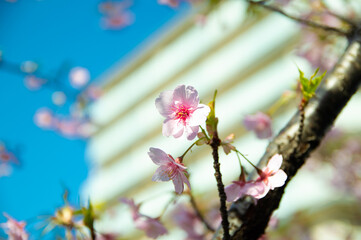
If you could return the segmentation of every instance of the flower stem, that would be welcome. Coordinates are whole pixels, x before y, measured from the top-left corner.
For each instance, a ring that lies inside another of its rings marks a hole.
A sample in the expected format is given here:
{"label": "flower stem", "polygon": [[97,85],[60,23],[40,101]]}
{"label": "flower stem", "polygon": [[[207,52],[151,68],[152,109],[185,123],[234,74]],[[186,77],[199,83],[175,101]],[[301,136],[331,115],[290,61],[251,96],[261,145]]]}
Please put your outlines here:
{"label": "flower stem", "polygon": [[230,240],[229,226],[228,215],[226,204],[226,196],[224,188],[224,185],[222,181],[222,176],[220,171],[220,167],[218,149],[221,144],[221,140],[219,139],[217,131],[215,131],[211,141],[210,145],[212,148],[212,154],[214,161],[213,166],[215,170],[215,174],[214,175],[216,179],[217,183],[217,185],[220,201],[220,211],[222,219],[222,225],[224,232],[223,236],[223,240]]}
{"label": "flower stem", "polygon": [[189,148],[188,146],[188,148],[183,154],[180,158],[183,159],[186,154],[191,150],[191,148],[201,140],[206,139],[206,137],[202,137],[204,138],[201,138],[197,140],[193,143],[192,144]]}
{"label": "flower stem", "polygon": [[191,192],[190,190],[189,192],[190,202],[197,216],[203,223],[208,230],[212,232],[215,232],[215,229],[205,220],[200,211],[195,201],[194,197]]}

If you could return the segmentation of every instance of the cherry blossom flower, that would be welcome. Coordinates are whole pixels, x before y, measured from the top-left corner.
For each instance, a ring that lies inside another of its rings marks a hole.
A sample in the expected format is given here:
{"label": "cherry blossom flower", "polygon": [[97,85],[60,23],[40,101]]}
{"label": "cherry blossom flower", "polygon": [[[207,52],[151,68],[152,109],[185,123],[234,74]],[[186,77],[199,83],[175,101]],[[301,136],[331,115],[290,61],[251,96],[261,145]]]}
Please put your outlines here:
{"label": "cherry blossom flower", "polygon": [[252,182],[245,182],[244,180],[241,180],[237,181],[233,181],[232,184],[231,184],[226,187],[225,188],[225,192],[227,196],[227,200],[228,202],[232,202],[237,200],[247,195],[252,196],[258,196],[259,194],[264,192],[264,185],[256,185]]}
{"label": "cherry blossom flower", "polygon": [[175,188],[176,193],[181,194],[184,189],[184,183],[188,185],[189,189],[191,188],[188,180],[184,173],[187,173],[186,168],[181,162],[178,157],[175,161],[172,156],[167,154],[160,149],[156,148],[150,148],[150,152],[147,152],[149,156],[155,164],[160,166],[156,171],[151,180],[158,182],[159,181],[167,181],[172,180]]}
{"label": "cherry blossom flower", "polygon": [[14,219],[5,213],[4,212],[4,216],[8,219],[6,223],[4,223],[0,224],[0,227],[4,229],[7,235],[9,240],[26,240],[28,239],[28,235],[25,230],[25,225],[27,224],[23,221],[21,221],[19,222]]}
{"label": "cherry blossom flower", "polygon": [[81,67],[76,67],[72,68],[69,74],[69,77],[71,85],[75,88],[80,88],[84,86],[89,82],[90,78],[90,74],[88,70],[88,69]]}
{"label": "cherry blossom flower", "polygon": [[120,201],[126,204],[131,208],[132,216],[134,223],[136,228],[141,230],[145,232],[148,237],[156,239],[159,236],[167,234],[168,232],[167,230],[159,220],[159,219],[150,217],[142,214],[139,211],[139,205],[135,204],[133,199],[121,198]]}
{"label": "cherry blossom flower", "polygon": [[185,133],[189,141],[195,138],[197,134],[199,129],[199,125],[205,122],[208,115],[210,111],[209,107],[203,104],[199,104],[199,99],[198,92],[191,86],[180,85],[173,91],[166,91],[162,92],[155,102],[156,107],[162,116],[166,118],[163,123],[163,132],[162,130],[164,136],[172,136],[176,138],[181,136]]}
{"label": "cherry blossom flower", "polygon": [[269,191],[274,189],[274,188],[283,186],[287,178],[286,173],[282,170],[280,168],[283,160],[282,155],[276,154],[269,160],[267,165],[261,172],[259,177],[254,181],[250,181],[246,182],[244,177],[237,181],[233,181],[233,183],[225,188],[226,195],[229,202],[235,201],[242,197],[247,195],[253,197],[257,199],[263,198]]}
{"label": "cherry blossom flower", "polygon": [[281,169],[280,168],[282,164],[283,159],[282,155],[278,154],[275,154],[269,161],[267,165],[262,171],[259,178],[254,182],[253,183],[253,189],[256,190],[258,186],[261,190],[262,189],[262,185],[264,185],[263,191],[255,191],[252,195],[253,196],[257,199],[263,198],[267,194],[269,190],[273,190],[275,188],[280,187],[284,185],[287,178],[287,176],[285,172]]}
{"label": "cherry blossom flower", "polygon": [[247,130],[254,131],[259,139],[267,139],[271,137],[272,135],[271,122],[271,118],[267,115],[261,112],[259,112],[254,115],[249,115],[245,117],[243,123]]}

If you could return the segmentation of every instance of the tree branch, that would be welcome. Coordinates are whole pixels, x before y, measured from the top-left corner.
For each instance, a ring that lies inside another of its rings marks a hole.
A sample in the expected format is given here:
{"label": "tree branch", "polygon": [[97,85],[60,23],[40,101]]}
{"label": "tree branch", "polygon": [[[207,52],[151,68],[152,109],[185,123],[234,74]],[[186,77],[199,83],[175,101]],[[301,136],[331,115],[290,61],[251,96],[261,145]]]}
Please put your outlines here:
{"label": "tree branch", "polygon": [[[261,159],[259,165],[260,167],[265,165],[270,157],[277,153],[282,154],[283,158],[283,163],[281,168],[286,172],[288,178],[284,186],[269,192],[265,198],[259,200],[256,206],[248,197],[241,199],[232,205],[229,211],[230,229],[231,239],[244,240],[257,240],[264,233],[270,218],[274,210],[278,208],[285,189],[288,183],[295,175],[311,152],[317,147],[327,131],[331,128],[336,118],[352,96],[356,92],[361,80],[361,49],[360,38],[355,37],[358,39],[353,39],[331,74],[328,75],[319,88],[316,93],[316,97],[312,99],[305,108],[305,118],[303,131],[298,149],[294,154],[293,151],[296,144],[295,140],[299,127],[299,111],[294,116],[268,146],[264,155]],[[214,239],[221,239],[223,234],[219,231],[214,235]]]}
{"label": "tree branch", "polygon": [[309,20],[291,15],[287,13],[281,9],[276,6],[266,4],[264,1],[255,2],[251,0],[248,0],[249,3],[252,4],[259,6],[271,11],[276,12],[286,17],[304,25],[314,28],[321,29],[325,31],[331,32],[335,33],[339,35],[345,36],[349,35],[349,32],[341,29],[332,27],[325,25]]}
{"label": "tree branch", "polygon": [[222,181],[222,176],[220,171],[220,167],[218,149],[221,144],[221,141],[218,136],[217,130],[216,130],[211,141],[210,145],[212,149],[212,154],[214,162],[213,161],[213,166],[215,170],[214,176],[215,176],[217,182],[217,186],[220,200],[220,211],[222,219],[221,226],[222,224],[223,230],[223,240],[230,240],[228,215],[226,204],[226,196],[224,188],[224,185]]}

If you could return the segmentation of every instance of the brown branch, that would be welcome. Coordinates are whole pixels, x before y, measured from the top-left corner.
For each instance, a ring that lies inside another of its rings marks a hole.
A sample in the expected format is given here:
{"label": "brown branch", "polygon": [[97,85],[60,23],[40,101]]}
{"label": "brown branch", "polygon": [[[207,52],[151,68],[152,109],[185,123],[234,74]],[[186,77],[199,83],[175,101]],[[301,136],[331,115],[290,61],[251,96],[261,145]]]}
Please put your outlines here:
{"label": "brown branch", "polygon": [[205,219],[202,215],[195,201],[193,194],[190,192],[189,191],[190,202],[196,214],[196,215],[199,219],[209,231],[214,232],[215,232],[215,230]]}
{"label": "brown branch", "polygon": [[214,161],[213,166],[215,170],[214,174],[217,182],[217,186],[220,200],[220,211],[222,219],[221,226],[222,224],[223,230],[223,240],[230,240],[229,225],[227,209],[226,204],[226,196],[224,188],[224,185],[222,181],[222,176],[220,171],[220,167],[218,149],[221,144],[221,140],[219,139],[217,131],[215,131],[212,139],[210,145],[212,148],[212,154]]}
{"label": "brown branch", "polygon": [[348,36],[350,33],[341,29],[332,27],[325,25],[306,19],[299,17],[294,16],[287,13],[281,9],[276,6],[266,4],[266,3],[262,1],[256,2],[249,0],[247,1],[251,4],[253,4],[259,6],[271,11],[276,12],[288,18],[307,26],[314,28],[320,29],[326,31],[335,33],[344,36]]}
{"label": "brown branch", "polygon": [[[259,167],[264,166],[270,157],[277,153],[282,154],[283,158],[282,168],[288,176],[286,183],[284,186],[269,192],[265,198],[259,200],[255,206],[249,198],[242,199],[233,204],[229,212],[229,219],[231,226],[231,239],[238,240],[256,240],[264,233],[270,218],[274,210],[278,208],[285,189],[288,183],[295,175],[311,152],[317,147],[327,131],[331,128],[336,118],[352,96],[356,92],[361,80],[361,45],[359,36],[356,36],[350,43],[346,51],[332,72],[322,83],[316,93],[316,98],[311,99],[305,108],[305,116],[303,132],[297,151],[293,153],[295,146],[295,140],[299,127],[299,111],[272,141],[268,146],[264,155],[260,161]],[[221,239],[221,232],[217,231],[214,237],[216,239]]]}

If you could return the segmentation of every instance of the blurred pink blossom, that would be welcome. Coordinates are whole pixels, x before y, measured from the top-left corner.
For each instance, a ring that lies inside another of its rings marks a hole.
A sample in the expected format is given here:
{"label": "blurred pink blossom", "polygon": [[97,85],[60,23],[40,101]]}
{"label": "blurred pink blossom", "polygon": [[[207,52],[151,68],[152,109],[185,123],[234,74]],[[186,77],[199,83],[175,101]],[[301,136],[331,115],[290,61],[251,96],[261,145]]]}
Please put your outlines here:
{"label": "blurred pink blossom", "polygon": [[48,129],[52,127],[53,121],[53,114],[51,110],[47,108],[42,108],[36,111],[34,118],[34,121],[37,126],[41,128]]}
{"label": "blurred pink blossom", "polygon": [[162,5],[166,5],[171,7],[174,8],[178,7],[179,5],[179,1],[181,0],[158,0],[158,3]]}
{"label": "blurred pink blossom", "polygon": [[119,1],[115,2],[111,1],[106,1],[108,2],[103,2],[99,4],[99,10],[104,16],[102,19],[102,27],[106,29],[114,30],[118,30],[130,25],[134,22],[134,14],[127,9],[132,5],[132,1]]}
{"label": "blurred pink blossom", "polygon": [[168,233],[167,229],[163,226],[163,225],[158,219],[152,218],[146,216],[142,216],[138,218],[134,220],[134,221],[136,228],[137,228],[144,231],[148,237],[155,239],[162,235],[164,235]]}
{"label": "blurred pink blossom", "polygon": [[39,78],[33,75],[27,75],[24,79],[24,84],[28,89],[33,91],[38,90],[40,89],[42,85],[46,83],[46,80]]}
{"label": "blurred pink blossom", "polygon": [[103,95],[103,92],[101,88],[93,85],[92,85],[88,87],[85,92],[87,98],[89,98],[91,100],[96,100]]}
{"label": "blurred pink blossom", "polygon": [[152,218],[144,215],[139,212],[139,205],[135,204],[133,199],[121,198],[120,201],[126,204],[131,208],[132,216],[136,228],[137,228],[145,232],[148,237],[156,239],[159,236],[167,234],[168,232],[167,230],[160,221],[156,218]]}
{"label": "blurred pink blossom", "polygon": [[156,165],[159,165],[159,167],[153,175],[152,180],[157,182],[162,181],[167,181],[172,180],[175,188],[176,193],[181,194],[184,189],[184,183],[188,185],[189,189],[191,188],[188,180],[184,173],[187,173],[186,168],[178,159],[174,160],[172,156],[167,154],[160,149],[156,148],[150,148],[150,152],[147,152],[149,156]]}
{"label": "blurred pink blossom", "polygon": [[119,235],[118,234],[108,233],[99,233],[96,235],[96,239],[99,240],[115,240],[119,239]]}
{"label": "blurred pink blossom", "polygon": [[199,99],[198,92],[191,86],[180,85],[172,91],[166,91],[162,92],[155,102],[156,107],[162,116],[166,118],[163,123],[163,136],[172,136],[176,138],[181,137],[184,132],[187,136],[187,140],[191,140],[195,138],[199,130],[199,125],[205,122],[208,115],[210,111],[209,107],[203,104],[199,104]]}
{"label": "blurred pink blossom", "polygon": [[178,204],[175,208],[175,209],[172,213],[172,218],[176,225],[178,227],[185,231],[187,234],[187,236],[186,240],[204,240],[204,229],[203,224],[192,209],[183,204]]}
{"label": "blurred pink blossom", "polygon": [[8,239],[11,240],[28,240],[28,235],[25,230],[25,225],[27,224],[23,221],[18,222],[5,213],[4,212],[4,216],[9,220],[5,223],[0,224],[0,227],[4,229],[6,234],[8,235]]}
{"label": "blurred pink blossom", "polygon": [[254,115],[248,115],[244,118],[243,123],[247,130],[254,131],[259,139],[267,139],[271,137],[272,137],[271,120],[271,119],[268,115],[261,112],[259,112]]}
{"label": "blurred pink blossom", "polygon": [[102,27],[105,29],[118,30],[130,25],[134,22],[134,15],[128,12],[125,12],[114,16],[112,16],[104,17],[102,20]]}
{"label": "blurred pink blossom", "polygon": [[72,119],[58,119],[55,124],[55,126],[60,133],[67,137],[76,137],[78,132],[78,126],[79,126],[78,122]]}
{"label": "blurred pink blossom", "polygon": [[75,67],[73,68],[72,68],[69,74],[70,84],[75,88],[79,88],[83,87],[89,82],[90,78],[90,74],[88,70],[88,69],[81,67]]}

